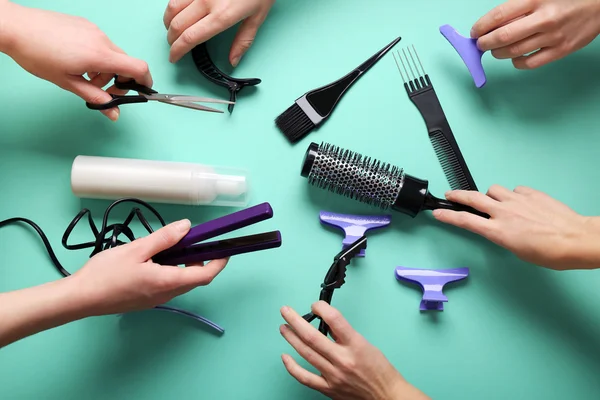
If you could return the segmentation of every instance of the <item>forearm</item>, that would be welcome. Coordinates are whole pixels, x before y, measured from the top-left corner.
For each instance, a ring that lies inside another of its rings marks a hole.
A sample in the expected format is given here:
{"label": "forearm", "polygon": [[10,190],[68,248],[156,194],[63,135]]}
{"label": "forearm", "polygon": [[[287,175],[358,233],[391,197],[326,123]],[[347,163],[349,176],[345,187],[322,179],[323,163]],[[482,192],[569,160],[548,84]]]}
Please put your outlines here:
{"label": "forearm", "polygon": [[580,269],[600,269],[600,217],[589,217],[584,220],[585,231],[581,238],[579,238],[573,242],[570,249],[567,253],[574,264]]}
{"label": "forearm", "polygon": [[49,329],[86,317],[81,296],[78,292],[77,283],[72,276],[36,287],[0,294],[0,348],[24,338]]}

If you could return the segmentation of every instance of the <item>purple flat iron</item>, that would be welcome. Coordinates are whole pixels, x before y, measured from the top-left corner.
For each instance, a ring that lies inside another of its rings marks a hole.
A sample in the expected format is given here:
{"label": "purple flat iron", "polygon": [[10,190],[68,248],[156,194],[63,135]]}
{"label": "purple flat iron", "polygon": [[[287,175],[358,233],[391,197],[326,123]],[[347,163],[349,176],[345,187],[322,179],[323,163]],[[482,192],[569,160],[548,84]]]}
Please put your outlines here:
{"label": "purple flat iron", "polygon": [[165,265],[175,265],[190,264],[230,257],[236,255],[281,247],[282,242],[280,232],[276,231],[203,243],[197,243],[268,219],[273,218],[273,211],[269,203],[263,203],[256,206],[227,215],[204,223],[191,228],[187,235],[176,245],[156,255],[153,260],[158,263]]}
{"label": "purple flat iron", "polygon": [[461,280],[467,278],[470,268],[442,269],[437,270],[431,269],[418,269],[402,267],[397,267],[395,270],[396,279],[420,285],[423,290],[423,295],[419,310],[424,311],[434,310],[443,311],[443,303],[449,301],[443,293],[444,286],[449,283]]}
{"label": "purple flat iron", "polygon": [[[320,221],[325,224],[343,230],[345,234],[342,244],[342,248],[346,249],[363,236],[370,230],[382,228],[388,226],[391,222],[391,215],[357,215],[339,214],[330,212],[320,211]],[[355,257],[365,257],[365,249],[361,249]]]}
{"label": "purple flat iron", "polygon": [[451,25],[444,25],[440,27],[440,32],[454,48],[462,59],[472,77],[477,88],[483,87],[486,83],[486,77],[482,63],[482,57],[484,53],[477,46],[477,39],[469,38],[460,35]]}

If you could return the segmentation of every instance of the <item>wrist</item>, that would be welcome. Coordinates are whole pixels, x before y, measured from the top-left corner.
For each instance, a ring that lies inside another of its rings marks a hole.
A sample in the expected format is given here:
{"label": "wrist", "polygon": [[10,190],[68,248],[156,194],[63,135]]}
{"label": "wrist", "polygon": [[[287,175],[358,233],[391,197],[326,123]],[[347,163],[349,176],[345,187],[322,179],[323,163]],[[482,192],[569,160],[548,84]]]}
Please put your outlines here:
{"label": "wrist", "polygon": [[557,255],[556,264],[562,269],[596,269],[600,268],[600,217],[586,217],[580,216],[580,223],[576,224],[576,230],[572,231],[565,239],[565,244]]}
{"label": "wrist", "polygon": [[391,385],[390,385],[386,399],[393,400],[430,400],[427,396],[400,376],[396,379],[395,379]]}
{"label": "wrist", "polygon": [[10,22],[13,15],[12,10],[15,5],[6,0],[0,0],[0,53],[8,54],[12,45],[14,41],[14,33],[10,26]]}

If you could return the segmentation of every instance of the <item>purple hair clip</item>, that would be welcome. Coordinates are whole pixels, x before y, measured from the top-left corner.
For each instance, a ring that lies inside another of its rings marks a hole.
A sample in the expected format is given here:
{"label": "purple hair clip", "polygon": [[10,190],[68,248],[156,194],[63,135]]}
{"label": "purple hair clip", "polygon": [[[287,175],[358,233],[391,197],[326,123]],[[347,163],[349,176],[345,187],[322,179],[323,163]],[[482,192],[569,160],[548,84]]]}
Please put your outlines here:
{"label": "purple hair clip", "polygon": [[396,279],[420,285],[423,290],[423,296],[420,305],[420,310],[424,311],[433,310],[443,311],[443,303],[449,301],[443,293],[444,286],[448,283],[458,281],[467,278],[470,268],[442,269],[435,270],[431,269],[418,269],[403,267],[397,267],[395,270]]}
{"label": "purple hair clip", "polygon": [[[320,211],[320,218],[321,222],[330,226],[338,228],[345,232],[345,238],[343,239],[342,248],[346,249],[355,242],[366,234],[367,231],[382,228],[388,226],[391,222],[391,215],[372,215],[374,216],[339,214],[330,212]],[[365,257],[365,249],[363,249],[355,256],[360,257]]]}
{"label": "purple hair clip", "polygon": [[473,79],[477,88],[483,87],[486,83],[486,77],[482,62],[482,57],[484,52],[479,49],[477,45],[477,40],[472,38],[468,38],[461,35],[450,25],[444,25],[440,27],[440,32],[450,43],[461,57]]}

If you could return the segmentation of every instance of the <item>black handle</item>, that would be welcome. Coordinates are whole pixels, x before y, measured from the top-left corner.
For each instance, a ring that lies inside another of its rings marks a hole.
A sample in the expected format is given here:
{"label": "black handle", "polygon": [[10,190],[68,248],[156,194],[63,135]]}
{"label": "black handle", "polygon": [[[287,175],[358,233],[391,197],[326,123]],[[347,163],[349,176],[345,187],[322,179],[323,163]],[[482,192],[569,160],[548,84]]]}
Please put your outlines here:
{"label": "black handle", "polygon": [[89,109],[96,110],[107,110],[115,107],[121,105],[126,104],[143,103],[148,102],[147,98],[143,96],[129,96],[117,95],[111,94],[112,100],[106,103],[102,104],[93,104],[86,101],[86,105]]}
{"label": "black handle", "polygon": [[145,86],[138,83],[133,79],[125,81],[118,81],[119,76],[115,74],[114,83],[115,87],[122,90],[130,90],[134,91],[148,95],[157,94],[158,92],[150,88]]}
{"label": "black handle", "polygon": [[430,194],[428,194],[425,199],[424,208],[429,210],[442,209],[446,209],[456,211],[462,211],[471,213],[487,219],[491,217],[487,214],[479,211],[471,207],[460,204],[443,199],[438,198]]}

